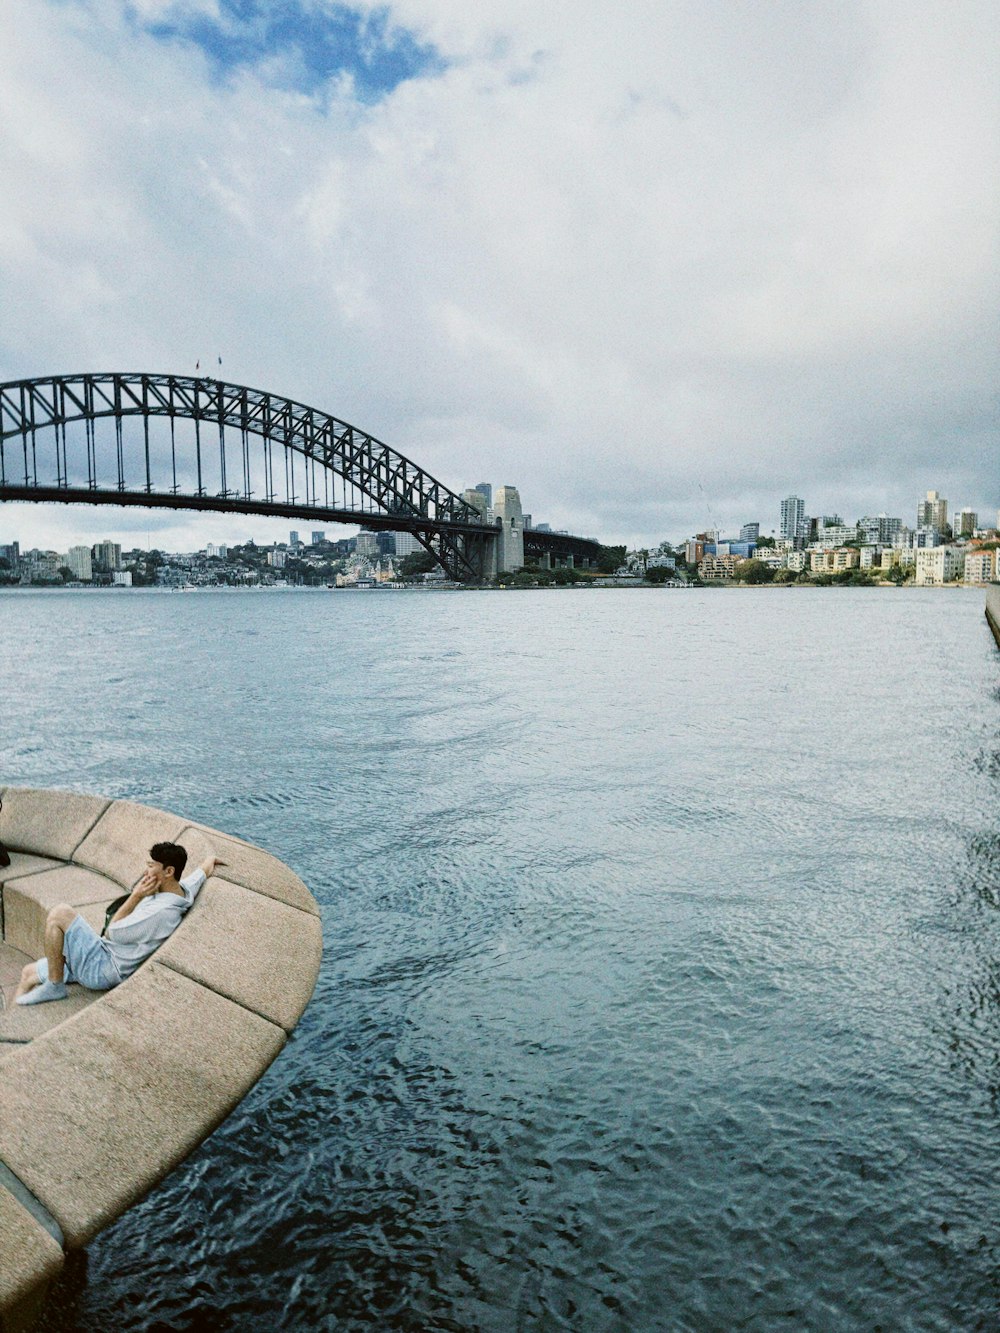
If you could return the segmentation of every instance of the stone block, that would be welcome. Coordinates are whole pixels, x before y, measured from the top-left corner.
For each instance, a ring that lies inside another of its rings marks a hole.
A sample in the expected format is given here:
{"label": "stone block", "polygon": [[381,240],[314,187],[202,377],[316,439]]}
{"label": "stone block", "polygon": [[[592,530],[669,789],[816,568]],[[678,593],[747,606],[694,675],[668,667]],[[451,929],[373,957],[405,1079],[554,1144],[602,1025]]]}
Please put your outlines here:
{"label": "stone block", "polygon": [[71,858],[75,850],[111,803],[105,798],[60,791],[15,787],[6,787],[2,794],[3,807],[0,811],[0,840],[10,848],[65,861]]}
{"label": "stone block", "polygon": [[312,895],[298,876],[286,865],[270,854],[241,840],[228,837],[216,831],[197,826],[211,841],[214,850],[227,864],[217,872],[221,877],[318,917],[318,907]]}
{"label": "stone block", "polygon": [[[7,883],[3,890],[5,939],[10,944],[36,958],[44,954],[44,929],[47,912],[61,902],[80,909],[89,904],[106,904],[123,892],[119,885],[100,875],[77,865],[65,865]],[[102,910],[99,924],[104,924]]]}
{"label": "stone block", "polygon": [[0,1078],[0,1157],[59,1222],[70,1247],[84,1246],[187,1156],[234,1108],[280,1051],[286,1037],[282,1029],[153,959],[119,988],[17,1052],[17,1078]]}
{"label": "stone block", "polygon": [[31,956],[11,946],[3,940],[0,944],[0,986],[5,987],[12,985],[16,986],[19,981],[21,972],[26,964],[35,960]]}
{"label": "stone block", "polygon": [[47,1287],[61,1269],[64,1257],[62,1249],[57,1242],[6,1188],[0,1187],[0,1235],[3,1241],[3,1261],[0,1265],[0,1333],[25,1333],[40,1315]]}
{"label": "stone block", "polygon": [[23,1043],[30,1042],[58,1025],[101,998],[104,993],[90,990],[78,985],[70,985],[67,1000],[35,1006],[18,1006],[14,997],[16,986],[4,987],[6,1006],[0,1014],[0,1042]]}
{"label": "stone block", "polygon": [[323,949],[319,918],[218,877],[210,878],[180,928],[161,947],[156,956],[158,962],[171,967],[291,1031],[312,995]]}
{"label": "stone block", "polygon": [[10,880],[19,878],[44,870],[54,868],[61,864],[59,860],[34,855],[24,852],[9,849],[11,865],[7,867],[0,867],[0,886]]}
{"label": "stone block", "polygon": [[74,861],[107,876],[126,889],[131,889],[144,873],[150,847],[157,841],[176,841],[186,822],[171,814],[129,801],[114,801],[74,853]]}

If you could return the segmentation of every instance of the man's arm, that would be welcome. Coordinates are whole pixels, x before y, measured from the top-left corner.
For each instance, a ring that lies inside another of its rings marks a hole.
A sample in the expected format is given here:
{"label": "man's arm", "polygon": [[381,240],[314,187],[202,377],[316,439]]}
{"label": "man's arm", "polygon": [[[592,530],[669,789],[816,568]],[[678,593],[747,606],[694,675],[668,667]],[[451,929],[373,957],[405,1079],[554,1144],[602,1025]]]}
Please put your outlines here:
{"label": "man's arm", "polygon": [[[126,900],[113,916],[109,925],[113,925],[133,912],[139,903],[156,892],[156,883],[153,877],[147,871]],[[218,866],[227,865],[225,861],[213,855],[206,858],[199,867],[206,879],[212,875]]]}

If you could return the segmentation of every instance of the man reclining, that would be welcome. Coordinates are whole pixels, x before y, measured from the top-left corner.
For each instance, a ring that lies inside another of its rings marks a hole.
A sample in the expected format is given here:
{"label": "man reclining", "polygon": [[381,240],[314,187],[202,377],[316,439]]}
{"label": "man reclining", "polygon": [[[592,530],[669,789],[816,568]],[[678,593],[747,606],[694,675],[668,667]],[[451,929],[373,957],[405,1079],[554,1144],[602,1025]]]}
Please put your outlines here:
{"label": "man reclining", "polygon": [[62,904],[50,909],[45,922],[45,957],[24,967],[16,994],[17,1004],[28,1005],[67,999],[67,983],[77,982],[92,990],[109,990],[123,981],[170,936],[192,904],[206,880],[223,861],[211,855],[185,879],[180,879],[188,859],[184,847],[164,841],[151,847],[144,876],[111,918],[105,938],[100,937],[74,907]]}

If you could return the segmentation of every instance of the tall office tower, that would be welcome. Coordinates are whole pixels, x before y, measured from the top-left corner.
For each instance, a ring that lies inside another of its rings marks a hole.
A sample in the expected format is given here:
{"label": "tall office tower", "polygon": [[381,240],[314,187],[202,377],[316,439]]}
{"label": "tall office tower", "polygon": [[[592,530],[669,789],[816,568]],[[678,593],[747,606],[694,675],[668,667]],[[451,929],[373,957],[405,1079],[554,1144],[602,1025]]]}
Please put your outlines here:
{"label": "tall office tower", "polygon": [[926,491],[926,498],[918,503],[917,510],[917,528],[928,527],[934,527],[940,530],[946,527],[948,523],[948,501],[941,497],[937,491]]}
{"label": "tall office tower", "polygon": [[751,541],[755,542],[759,540],[760,532],[760,526],[759,522],[743,524],[740,531],[740,542],[746,542]]}
{"label": "tall office tower", "polygon": [[483,482],[478,484],[473,488],[478,492],[484,496],[487,510],[492,507],[492,484]]}
{"label": "tall office tower", "polygon": [[92,580],[92,554],[89,546],[75,546],[68,549],[67,564],[76,579],[85,582]]}
{"label": "tall office tower", "polygon": [[414,534],[407,532],[398,532],[394,534],[395,540],[395,555],[404,556],[423,551],[424,549]]}
{"label": "tall office tower", "polygon": [[971,536],[978,526],[978,513],[968,508],[963,508],[956,514],[953,526],[953,533],[954,537]]}
{"label": "tall office tower", "polygon": [[311,544],[315,546],[325,542],[325,531],[321,530],[314,530],[311,534]]}
{"label": "tall office tower", "polygon": [[92,545],[91,552],[93,565],[104,572],[113,572],[121,569],[121,544],[107,540]]}
{"label": "tall office tower", "polygon": [[289,536],[289,545],[294,548],[300,547],[301,543],[298,530],[291,530]]}
{"label": "tall office tower", "polygon": [[378,555],[378,533],[367,531],[360,531],[356,539],[355,551],[358,556],[371,557]]}
{"label": "tall office tower", "polygon": [[781,502],[780,521],[780,534],[782,538],[794,540],[798,533],[799,525],[805,516],[804,509],[804,501],[798,497],[793,495],[788,497]]}

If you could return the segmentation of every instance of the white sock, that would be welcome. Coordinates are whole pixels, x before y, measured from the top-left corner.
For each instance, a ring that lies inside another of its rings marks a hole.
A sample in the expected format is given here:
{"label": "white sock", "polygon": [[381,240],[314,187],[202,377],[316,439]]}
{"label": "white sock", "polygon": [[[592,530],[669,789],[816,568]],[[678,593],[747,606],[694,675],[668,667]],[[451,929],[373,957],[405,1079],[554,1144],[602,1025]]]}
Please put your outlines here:
{"label": "white sock", "polygon": [[23,995],[17,998],[17,1004],[22,1005],[32,1005],[46,1002],[67,999],[68,993],[65,983],[46,980],[42,984]]}

